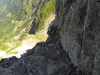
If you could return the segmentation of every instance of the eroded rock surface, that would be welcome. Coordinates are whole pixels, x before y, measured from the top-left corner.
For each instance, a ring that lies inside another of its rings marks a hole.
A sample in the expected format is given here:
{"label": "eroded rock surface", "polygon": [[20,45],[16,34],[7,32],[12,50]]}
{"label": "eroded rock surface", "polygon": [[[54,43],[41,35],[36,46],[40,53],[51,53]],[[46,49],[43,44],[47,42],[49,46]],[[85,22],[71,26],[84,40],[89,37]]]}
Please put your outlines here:
{"label": "eroded rock surface", "polygon": [[[67,67],[68,68],[67,64],[66,66],[67,61],[71,61],[70,60],[65,58],[68,58],[68,56],[66,52],[64,52],[62,46],[61,48],[61,43],[57,42],[53,43],[55,42],[51,43],[53,42],[48,43],[50,42],[45,42],[43,43],[38,43],[32,50],[28,50],[26,54],[25,52],[24,56],[23,54],[22,57],[18,59],[19,58],[14,57],[7,59],[2,59],[0,62],[0,75],[50,75],[54,73],[60,68],[64,66],[65,69]],[[64,61],[66,60],[66,62]],[[63,57],[64,56],[66,57]]]}
{"label": "eroded rock surface", "polygon": [[80,67],[79,68],[87,73],[87,75],[100,75],[100,0],[56,0],[56,24],[58,27],[60,32],[61,42],[64,49],[69,55],[69,56],[71,60],[74,64],[75,65],[80,65]]}
{"label": "eroded rock surface", "polygon": [[41,42],[36,45],[33,49],[27,51],[27,53],[23,54],[21,58],[17,59],[19,58],[14,57],[7,59],[2,59],[0,62],[0,75],[100,75],[100,33],[100,0],[56,0],[56,17],[54,25],[56,26],[56,31],[57,29],[58,34],[53,33],[55,37],[50,38],[50,37],[48,38],[46,42]]}

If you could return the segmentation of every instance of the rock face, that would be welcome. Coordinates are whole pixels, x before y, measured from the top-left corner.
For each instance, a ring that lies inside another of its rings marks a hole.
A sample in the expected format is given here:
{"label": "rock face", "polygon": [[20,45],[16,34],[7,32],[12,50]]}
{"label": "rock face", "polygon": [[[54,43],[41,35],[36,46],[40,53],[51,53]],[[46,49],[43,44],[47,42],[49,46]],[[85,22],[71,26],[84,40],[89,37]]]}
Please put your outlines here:
{"label": "rock face", "polygon": [[68,54],[71,60],[74,65],[80,65],[79,68],[87,73],[87,75],[100,75],[100,0],[56,0],[56,24],[60,32],[61,40],[62,45],[64,49]]}
{"label": "rock face", "polygon": [[[23,54],[21,58],[17,59],[19,58],[14,57],[7,59],[2,59],[0,62],[0,75],[100,75],[100,33],[100,0],[56,0],[56,18],[54,24],[55,27],[51,30],[56,32],[53,32],[54,36],[56,36],[51,38],[49,37],[46,42],[39,43],[32,49],[27,51],[27,53]],[[56,31],[54,30],[53,29],[56,29]],[[54,33],[57,32],[57,34]],[[55,37],[55,41],[54,39]]]}
{"label": "rock face", "polygon": [[62,45],[60,41],[59,35],[54,32],[57,32],[57,30],[54,25],[53,27],[50,27],[51,31],[49,33],[51,34],[52,32],[52,38],[50,37],[49,36],[46,42],[42,42],[38,43],[37,44],[35,47],[30,50],[29,50],[19,58],[14,57],[2,59],[0,62],[0,75],[85,75],[85,72],[77,68],[79,67],[75,66],[73,66],[75,65],[71,62],[69,57],[67,53],[63,49]]}
{"label": "rock face", "polygon": [[[60,42],[45,42],[43,43],[38,43],[33,49],[26,51],[28,52],[23,55],[22,56],[22,57],[18,59],[19,58],[13,57],[8,59],[6,58],[7,59],[2,59],[0,62],[0,75],[59,75],[57,74],[58,69],[59,69],[59,74],[60,73],[62,72],[62,74],[66,73],[68,67],[69,66],[65,64],[67,63],[71,60],[65,58],[68,58],[68,55],[67,54],[63,49]],[[62,69],[62,70],[61,72],[60,70]],[[56,74],[55,72],[56,72],[57,72]]]}

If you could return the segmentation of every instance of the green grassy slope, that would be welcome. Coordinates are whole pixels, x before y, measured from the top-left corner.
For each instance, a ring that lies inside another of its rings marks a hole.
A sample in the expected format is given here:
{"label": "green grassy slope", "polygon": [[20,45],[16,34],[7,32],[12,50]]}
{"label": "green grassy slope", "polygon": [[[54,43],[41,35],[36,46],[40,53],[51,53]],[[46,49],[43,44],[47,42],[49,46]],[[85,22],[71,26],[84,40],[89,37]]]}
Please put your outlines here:
{"label": "green grassy slope", "polygon": [[[23,38],[28,32],[31,26],[32,22],[34,18],[32,15],[33,12],[36,8],[38,4],[38,3],[40,0],[0,0],[0,11],[3,11],[1,12],[0,13],[0,50],[9,50],[7,51],[11,50],[11,49],[13,45],[14,48],[17,47],[20,42]],[[39,31],[43,28],[44,24],[45,21],[50,14],[55,12],[55,5],[54,7],[55,0],[51,0],[45,4],[42,10],[38,13],[37,12],[38,16],[38,22],[42,23],[41,24],[38,29],[37,31]],[[45,0],[42,0],[43,1]]]}
{"label": "green grassy slope", "polygon": [[44,26],[44,24],[46,20],[49,16],[51,13],[55,13],[55,0],[51,0],[47,3],[46,3],[42,10],[39,12],[38,17],[38,22],[40,22],[41,26],[40,24],[37,31],[40,31]]}
{"label": "green grassy slope", "polygon": [[29,0],[31,1],[27,0],[0,0],[0,50],[5,50],[10,47],[5,44],[6,43],[10,43],[12,44],[14,42],[18,42],[19,39],[20,41],[25,34],[26,33],[29,31],[29,28],[33,20],[32,13],[32,12],[34,8],[32,6],[34,5],[36,7],[39,1],[40,0]]}

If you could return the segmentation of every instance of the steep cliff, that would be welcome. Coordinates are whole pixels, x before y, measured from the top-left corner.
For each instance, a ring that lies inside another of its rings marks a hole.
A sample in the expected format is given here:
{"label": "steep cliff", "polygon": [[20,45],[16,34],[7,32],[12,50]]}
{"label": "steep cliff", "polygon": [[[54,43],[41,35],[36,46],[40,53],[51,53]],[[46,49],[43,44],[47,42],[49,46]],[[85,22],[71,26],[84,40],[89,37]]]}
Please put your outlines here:
{"label": "steep cliff", "polygon": [[100,75],[100,47],[99,49],[100,44],[99,40],[100,40],[100,17],[100,0],[56,0],[56,18],[54,21],[52,26],[51,24],[48,30],[48,34],[49,36],[46,42],[41,42],[36,45],[33,49],[27,51],[27,53],[23,54],[22,57],[18,59],[19,58],[14,57],[7,59],[2,59],[0,63],[0,74],[5,75],[9,74],[12,75]]}
{"label": "steep cliff", "polygon": [[56,24],[60,32],[61,40],[62,45],[64,49],[68,54],[71,60],[74,65],[79,65],[79,68],[87,73],[87,75],[100,75],[100,44],[99,39],[100,41],[100,0],[56,0]]}

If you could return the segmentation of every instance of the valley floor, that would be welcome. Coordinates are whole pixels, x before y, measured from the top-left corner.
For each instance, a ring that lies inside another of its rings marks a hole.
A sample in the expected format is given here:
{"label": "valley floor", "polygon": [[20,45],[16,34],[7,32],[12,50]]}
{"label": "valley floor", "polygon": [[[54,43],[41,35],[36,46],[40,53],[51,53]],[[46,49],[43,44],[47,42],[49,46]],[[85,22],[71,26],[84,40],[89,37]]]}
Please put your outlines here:
{"label": "valley floor", "polygon": [[47,33],[48,27],[50,23],[51,22],[53,22],[51,21],[55,19],[55,14],[51,14],[48,18],[45,23],[45,25],[44,29],[34,35],[32,35],[26,34],[28,35],[24,38],[19,46],[11,51],[12,52],[8,54],[7,55],[5,51],[0,52],[0,58],[8,58],[14,56],[19,57],[17,58],[21,57],[21,55],[27,51],[27,50],[32,48],[39,42],[46,41],[47,37],[48,37]]}

